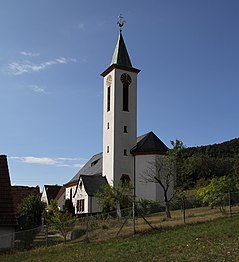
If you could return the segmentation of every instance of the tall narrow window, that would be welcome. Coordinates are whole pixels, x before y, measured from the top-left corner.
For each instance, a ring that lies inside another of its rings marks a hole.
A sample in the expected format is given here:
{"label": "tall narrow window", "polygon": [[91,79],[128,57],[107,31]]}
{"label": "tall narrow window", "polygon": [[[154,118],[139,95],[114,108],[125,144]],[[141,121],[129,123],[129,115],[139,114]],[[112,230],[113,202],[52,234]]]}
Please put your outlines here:
{"label": "tall narrow window", "polygon": [[123,111],[129,111],[129,85],[124,84],[123,87]]}
{"label": "tall narrow window", "polygon": [[121,81],[123,85],[123,111],[129,111],[129,85],[130,85],[132,80],[131,79],[130,75],[126,74],[128,73],[123,73],[121,76]]}
{"label": "tall narrow window", "polygon": [[124,133],[128,133],[127,126],[124,126]]}
{"label": "tall narrow window", "polygon": [[110,85],[107,89],[107,112],[110,111]]}

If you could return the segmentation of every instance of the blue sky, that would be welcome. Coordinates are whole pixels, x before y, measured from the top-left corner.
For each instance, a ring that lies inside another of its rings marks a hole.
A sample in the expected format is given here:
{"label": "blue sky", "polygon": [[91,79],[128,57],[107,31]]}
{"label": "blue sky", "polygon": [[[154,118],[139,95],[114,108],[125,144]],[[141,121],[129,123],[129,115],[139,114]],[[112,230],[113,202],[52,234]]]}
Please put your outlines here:
{"label": "blue sky", "polygon": [[0,49],[0,153],[8,155],[8,160],[12,184],[23,185],[63,184],[69,181],[92,155],[102,151],[102,120],[103,80],[100,74],[109,66],[119,31],[116,25],[118,15],[122,13],[126,22],[123,34],[133,66],[142,70],[138,77],[138,136],[152,130],[169,146],[171,140],[180,139],[188,146],[204,145],[218,143],[238,137],[239,125],[238,117],[239,109],[239,0],[150,0],[146,1],[114,0],[91,1],[71,0],[23,0],[19,1],[3,0],[0,3],[0,30],[1,34]]}

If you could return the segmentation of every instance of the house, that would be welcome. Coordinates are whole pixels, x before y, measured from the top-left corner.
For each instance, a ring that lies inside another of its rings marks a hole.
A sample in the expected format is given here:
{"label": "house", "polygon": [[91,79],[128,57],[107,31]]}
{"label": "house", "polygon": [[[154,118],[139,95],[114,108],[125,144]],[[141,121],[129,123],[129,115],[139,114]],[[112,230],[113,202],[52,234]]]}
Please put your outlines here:
{"label": "house", "polygon": [[[110,65],[104,71],[101,75],[103,79],[103,152],[93,156],[71,180],[66,185],[66,199],[71,199],[77,212],[95,212],[99,209],[95,204],[89,205],[90,196],[96,184],[97,191],[106,182],[112,186],[125,182],[133,184],[136,197],[150,200],[159,201],[164,205],[164,193],[162,187],[157,183],[151,183],[143,181],[142,177],[150,167],[150,162],[154,161],[159,158],[164,162],[166,159],[166,154],[169,149],[152,131],[141,136],[137,137],[137,77],[140,71],[133,66],[124,41],[121,27]],[[175,178],[169,183],[168,198],[173,194]],[[166,184],[166,180],[161,181]]]}
{"label": "house", "polygon": [[99,212],[100,210],[96,199],[95,194],[100,191],[107,182],[106,178],[102,176],[102,152],[93,156],[80,170],[68,183],[64,185],[66,189],[65,194],[65,199],[71,199],[73,204],[75,208],[75,213],[77,214],[86,213],[90,213]]}
{"label": "house", "polygon": [[46,203],[47,207],[51,204],[50,203],[51,200],[55,200],[56,197],[61,188],[61,186],[57,185],[44,185],[41,198],[41,201]]}
{"label": "house", "polygon": [[13,247],[15,238],[14,236],[15,234],[15,227],[17,226],[17,222],[14,210],[11,188],[11,183],[10,179],[8,166],[7,161],[7,156],[4,155],[0,155],[0,250],[3,249],[8,249]]}
{"label": "house", "polygon": [[57,207],[60,209],[58,210],[63,210],[63,209],[65,202],[65,195],[66,187],[63,185],[60,189],[55,198],[57,205]]}

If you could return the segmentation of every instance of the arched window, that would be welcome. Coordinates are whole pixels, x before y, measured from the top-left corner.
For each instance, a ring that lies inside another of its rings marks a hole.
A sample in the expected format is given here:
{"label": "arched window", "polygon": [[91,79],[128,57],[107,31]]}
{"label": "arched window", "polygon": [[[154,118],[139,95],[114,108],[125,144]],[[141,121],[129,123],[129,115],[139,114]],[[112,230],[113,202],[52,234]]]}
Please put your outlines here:
{"label": "arched window", "polygon": [[120,179],[121,183],[124,184],[129,184],[131,180],[130,181],[130,177],[126,174],[122,174],[121,178]]}

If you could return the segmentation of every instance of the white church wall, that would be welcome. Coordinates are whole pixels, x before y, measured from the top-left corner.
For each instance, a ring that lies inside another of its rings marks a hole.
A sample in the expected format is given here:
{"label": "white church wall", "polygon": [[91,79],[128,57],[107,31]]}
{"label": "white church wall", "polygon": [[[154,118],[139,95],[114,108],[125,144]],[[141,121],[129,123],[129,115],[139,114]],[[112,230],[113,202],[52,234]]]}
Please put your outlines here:
{"label": "white church wall", "polygon": [[[151,164],[155,159],[157,157],[161,158],[162,160],[168,156],[158,155],[139,155],[135,157],[136,165],[135,163],[136,169],[136,196],[139,198],[144,198],[149,200],[158,201],[162,203],[163,206],[164,204],[164,193],[162,188],[158,183],[150,182],[145,182],[143,177],[147,177],[146,173]],[[169,188],[167,194],[169,199],[171,197],[174,192],[174,188],[175,180],[171,176],[170,180],[171,180]],[[165,164],[163,168],[165,172],[169,172],[168,171],[170,167]],[[165,184],[165,181],[162,182]]]}
{"label": "white church wall", "polygon": [[146,171],[148,166],[149,166],[149,162],[153,161],[155,159],[155,155],[139,155],[135,156],[135,168],[136,168],[135,172],[136,178],[135,176],[136,188],[136,194],[137,198],[142,198],[155,201],[157,200],[156,191],[156,184],[154,183],[146,182],[144,181],[145,171]]}

